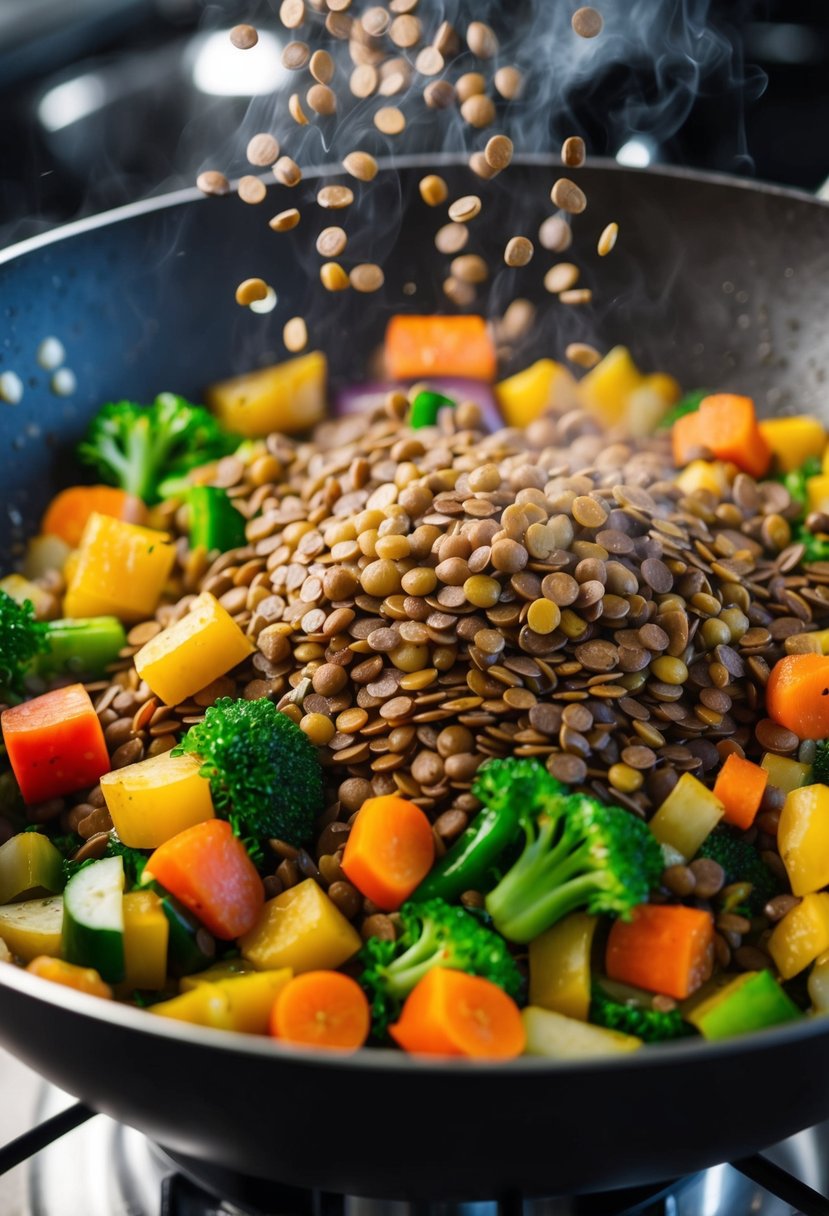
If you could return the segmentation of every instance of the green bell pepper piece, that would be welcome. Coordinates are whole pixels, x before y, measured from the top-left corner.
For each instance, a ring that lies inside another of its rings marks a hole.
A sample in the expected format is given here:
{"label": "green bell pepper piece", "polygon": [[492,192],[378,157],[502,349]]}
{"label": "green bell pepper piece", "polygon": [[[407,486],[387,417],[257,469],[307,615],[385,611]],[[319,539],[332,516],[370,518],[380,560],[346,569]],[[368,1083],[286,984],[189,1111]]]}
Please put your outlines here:
{"label": "green bell pepper piece", "polygon": [[494,870],[500,858],[521,836],[520,810],[517,805],[509,808],[502,807],[497,811],[485,808],[480,812],[427,876],[410,897],[412,901],[419,902],[438,897],[453,903],[465,890],[488,891],[494,884]]}
{"label": "green bell pepper piece", "polygon": [[685,1019],[695,1026],[706,1039],[712,1041],[731,1037],[796,1020],[803,1015],[769,970],[764,970],[757,972],[746,972],[684,1014]]}
{"label": "green bell pepper piece", "polygon": [[416,395],[412,403],[409,421],[410,427],[414,429],[436,425],[440,409],[455,406],[455,402],[444,395],[430,390],[423,390]]}
{"label": "green bell pepper piece", "polygon": [[192,486],[187,496],[190,518],[190,549],[201,546],[210,551],[224,552],[242,546],[245,542],[245,519],[234,506],[223,488],[212,486]]}

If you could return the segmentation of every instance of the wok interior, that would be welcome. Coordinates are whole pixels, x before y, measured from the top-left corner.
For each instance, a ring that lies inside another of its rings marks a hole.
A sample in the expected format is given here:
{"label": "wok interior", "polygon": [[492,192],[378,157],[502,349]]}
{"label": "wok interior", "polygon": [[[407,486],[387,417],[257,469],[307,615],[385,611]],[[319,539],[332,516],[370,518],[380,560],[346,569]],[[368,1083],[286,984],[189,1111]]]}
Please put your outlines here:
{"label": "wok interior", "polygon": [[[828,1035],[813,1025],[779,1037],[773,1050],[748,1043],[733,1055],[702,1048],[657,1051],[646,1067],[563,1069],[544,1065],[487,1071],[412,1069],[386,1059],[386,1069],[348,1063],[353,1113],[323,1162],[314,1147],[313,1083],[326,1085],[325,1063],[217,1047],[209,1033],[180,1038],[99,1020],[70,1003],[60,1008],[1,980],[0,1035],[18,1053],[71,1091],[181,1149],[268,1176],[375,1194],[482,1196],[514,1184],[533,1190],[572,1190],[668,1176],[770,1141],[821,1116],[829,1105],[812,1079],[829,1059]],[[378,178],[377,211],[405,202],[399,233],[385,250],[374,232],[354,239],[354,255],[384,262],[387,283],[378,298],[320,300],[309,279],[314,233],[279,241],[236,200],[182,201],[43,243],[0,261],[0,299],[5,314],[0,366],[31,375],[22,405],[0,414],[0,463],[10,521],[1,538],[5,565],[59,482],[72,474],[64,455],[100,402],[125,396],[148,401],[164,387],[198,398],[205,382],[279,358],[276,337],[288,317],[303,314],[337,381],[359,380],[392,310],[428,311],[441,306],[442,261],[430,242],[439,220],[417,203],[418,165]],[[541,321],[513,359],[515,369],[542,355],[560,354],[567,342],[625,343],[645,369],[671,371],[686,388],[705,385],[754,393],[761,412],[793,410],[822,413],[829,349],[824,323],[829,295],[829,211],[808,199],[680,174],[660,175],[597,167],[583,171],[591,209],[578,223],[577,247],[597,301],[592,309],[564,311],[546,297],[540,282],[551,259],[537,256],[530,275],[503,269],[488,292],[485,311],[496,316],[517,293],[544,303]],[[533,235],[547,213],[551,167],[514,164],[508,187],[497,182],[481,244],[494,263],[508,235]],[[428,1165],[405,1149],[444,1104],[452,1110],[461,1100],[470,1112],[480,1104],[502,1151],[487,1154],[469,1116],[452,1145],[431,1144]],[[248,314],[233,302],[242,250],[254,266],[270,262],[280,302],[267,319]],[[73,399],[54,399],[32,356],[43,337],[54,334],[65,344],[80,386]],[[362,1150],[360,1119],[375,1119],[390,1083],[400,1087],[397,1120],[377,1130],[384,1152],[382,1165]],[[741,1091],[740,1123],[709,1103],[725,1075]],[[598,266],[594,237],[613,218],[623,233],[613,258]],[[465,166],[443,165],[452,195],[469,189]],[[754,1074],[766,1067],[778,1081],[773,1105],[766,1100]],[[293,1108],[285,1118],[266,1097],[271,1083]],[[278,187],[270,191],[274,211],[298,200]],[[103,1046],[118,1067],[95,1065]],[[690,1086],[679,1109],[674,1101],[677,1085]]]}

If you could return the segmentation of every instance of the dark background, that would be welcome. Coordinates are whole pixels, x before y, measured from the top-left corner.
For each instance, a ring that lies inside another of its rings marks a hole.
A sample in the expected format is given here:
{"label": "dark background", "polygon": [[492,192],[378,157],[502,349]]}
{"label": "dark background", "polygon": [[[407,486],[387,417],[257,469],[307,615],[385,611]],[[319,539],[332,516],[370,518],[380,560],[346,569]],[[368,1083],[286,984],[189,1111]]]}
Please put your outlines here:
{"label": "dark background", "polygon": [[[193,83],[193,51],[208,30],[225,30],[239,20],[252,20],[286,40],[277,17],[278,2],[182,0],[0,0],[0,246],[78,216],[191,183],[212,149],[225,145],[243,118],[250,98],[204,94]],[[829,5],[819,0],[712,0],[708,21],[731,47],[730,61],[703,73],[691,112],[675,134],[657,133],[643,142],[650,160],[721,170],[816,191],[829,173]],[[574,128],[583,131],[594,154],[615,155],[629,139],[617,110],[633,85],[645,98],[653,85],[646,65],[616,64],[566,97]],[[84,116],[71,122],[59,88],[82,78],[87,93]],[[492,21],[518,29],[523,0],[504,0]],[[429,139],[428,124],[408,133],[408,149]],[[664,0],[664,6],[683,12],[682,0]],[[632,154],[642,157],[642,140]]]}

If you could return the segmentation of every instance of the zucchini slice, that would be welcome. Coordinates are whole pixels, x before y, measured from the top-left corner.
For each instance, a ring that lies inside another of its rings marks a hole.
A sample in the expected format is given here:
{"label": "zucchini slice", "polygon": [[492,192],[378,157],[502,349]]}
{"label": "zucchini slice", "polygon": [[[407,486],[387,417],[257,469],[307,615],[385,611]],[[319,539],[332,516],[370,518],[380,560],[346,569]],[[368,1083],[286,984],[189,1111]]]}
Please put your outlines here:
{"label": "zucchini slice", "polygon": [[95,969],[107,983],[119,983],[125,975],[123,902],[124,874],[122,858],[117,856],[103,859],[83,868],[67,883],[64,893],[64,911],[62,931],[62,956],[67,961]]}

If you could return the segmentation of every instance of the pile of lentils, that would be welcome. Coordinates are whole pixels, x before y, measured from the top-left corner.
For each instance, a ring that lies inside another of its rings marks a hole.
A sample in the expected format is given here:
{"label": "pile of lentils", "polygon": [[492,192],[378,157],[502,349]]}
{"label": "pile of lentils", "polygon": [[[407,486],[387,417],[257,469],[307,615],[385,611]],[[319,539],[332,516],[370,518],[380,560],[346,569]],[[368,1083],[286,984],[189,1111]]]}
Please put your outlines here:
{"label": "pile of lentils", "polygon": [[[584,411],[547,415],[525,429],[483,433],[477,405],[465,402],[441,413],[437,426],[413,431],[404,422],[408,398],[393,392],[377,413],[324,422],[307,443],[273,434],[244,460],[231,456],[205,471],[247,517],[247,544],[212,561],[188,548],[182,508],[166,503],[160,520],[177,536],[177,599],[132,629],[114,680],[91,686],[115,768],[168,750],[219,696],[272,697],[320,749],[327,803],[313,846],[303,851],[272,841],[274,873],[265,880],[270,895],[312,875],[367,935],[395,935],[394,919],[381,914],[346,881],[338,862],[354,815],[367,797],[397,792],[421,806],[432,819],[439,854],[464,830],[479,806],[470,789],[479,766],[491,756],[535,756],[556,777],[647,819],[685,771],[706,779],[732,751],[757,760],[765,751],[811,759],[796,736],[763,716],[763,686],[776,659],[810,646],[809,632],[829,624],[829,563],[802,565],[803,547],[792,543],[789,520],[797,511],[783,485],[738,474],[722,501],[703,490],[686,497],[675,483],[667,437],[631,441],[604,433]],[[258,647],[252,658],[181,705],[160,706],[134,670],[131,656],[151,636],[186,613],[198,591],[214,593]],[[82,857],[102,850],[111,823],[98,788],[76,806],[61,801],[30,809],[33,819],[56,819],[85,838]],[[723,886],[723,871],[710,860],[666,871],[666,883],[683,895],[713,896]],[[751,838],[771,868],[782,873],[774,839],[783,794],[769,786]],[[472,907],[481,897],[469,891],[463,900]]]}
{"label": "pile of lentils", "polygon": [[[316,240],[321,286],[328,292],[374,293],[384,285],[384,271],[377,263],[358,263],[347,269],[337,259],[347,258],[348,234],[340,224],[330,224],[330,212],[343,213],[355,203],[355,190],[372,182],[379,170],[377,159],[366,150],[340,146],[365,122],[388,141],[388,152],[395,150],[409,118],[437,122],[440,112],[457,107],[470,145],[469,168],[480,185],[508,169],[514,154],[513,141],[504,133],[489,134],[502,105],[520,97],[527,83],[521,69],[503,59],[497,34],[488,24],[473,19],[461,34],[434,6],[432,29],[428,14],[416,15],[419,0],[391,0],[387,8],[375,4],[353,13],[350,0],[282,0],[280,23],[297,36],[283,48],[282,64],[301,79],[301,90],[290,94],[285,130],[256,132],[247,142],[244,155],[251,166],[272,175],[278,184],[294,189],[302,182],[302,167],[282,149],[298,128],[319,124],[332,158],[341,160],[345,182],[322,185],[314,198],[323,216]],[[433,236],[437,250],[448,259],[443,287],[447,299],[460,308],[470,307],[492,271],[483,255],[468,250],[472,222],[485,210],[476,192],[450,201],[447,183],[432,172],[419,182],[422,201],[445,216]],[[536,240],[547,251],[560,255],[572,244],[571,219],[587,209],[587,196],[576,182],[564,175],[553,182],[549,195],[555,210],[540,227]],[[580,267],[572,261],[560,261],[546,268],[543,286],[564,306],[589,305],[593,289],[579,285]],[[242,306],[266,313],[277,296],[264,278],[252,277],[237,285],[236,300]],[[527,267],[534,257],[535,244],[527,234],[514,234],[506,241],[502,260],[513,269]],[[587,6],[574,10],[569,27],[575,39],[595,39],[604,29],[600,12]],[[246,172],[234,186],[239,198],[249,205],[263,204],[268,196],[266,176]],[[284,323],[282,338],[287,351],[299,354],[310,342],[306,318],[296,316]],[[572,134],[561,145],[561,163],[569,171],[583,166],[586,153],[583,138]],[[208,168],[198,176],[197,185],[207,195],[227,194],[232,185],[223,171]],[[303,219],[299,207],[289,207],[270,217],[269,226],[275,233],[291,233]],[[602,356],[586,343],[572,343],[564,353],[577,366],[592,368]],[[247,23],[232,28],[229,39],[239,51],[251,51],[259,41],[258,31]],[[598,238],[598,254],[605,257],[615,246],[620,227],[611,219]],[[311,49],[313,41],[326,42],[328,48]]]}

